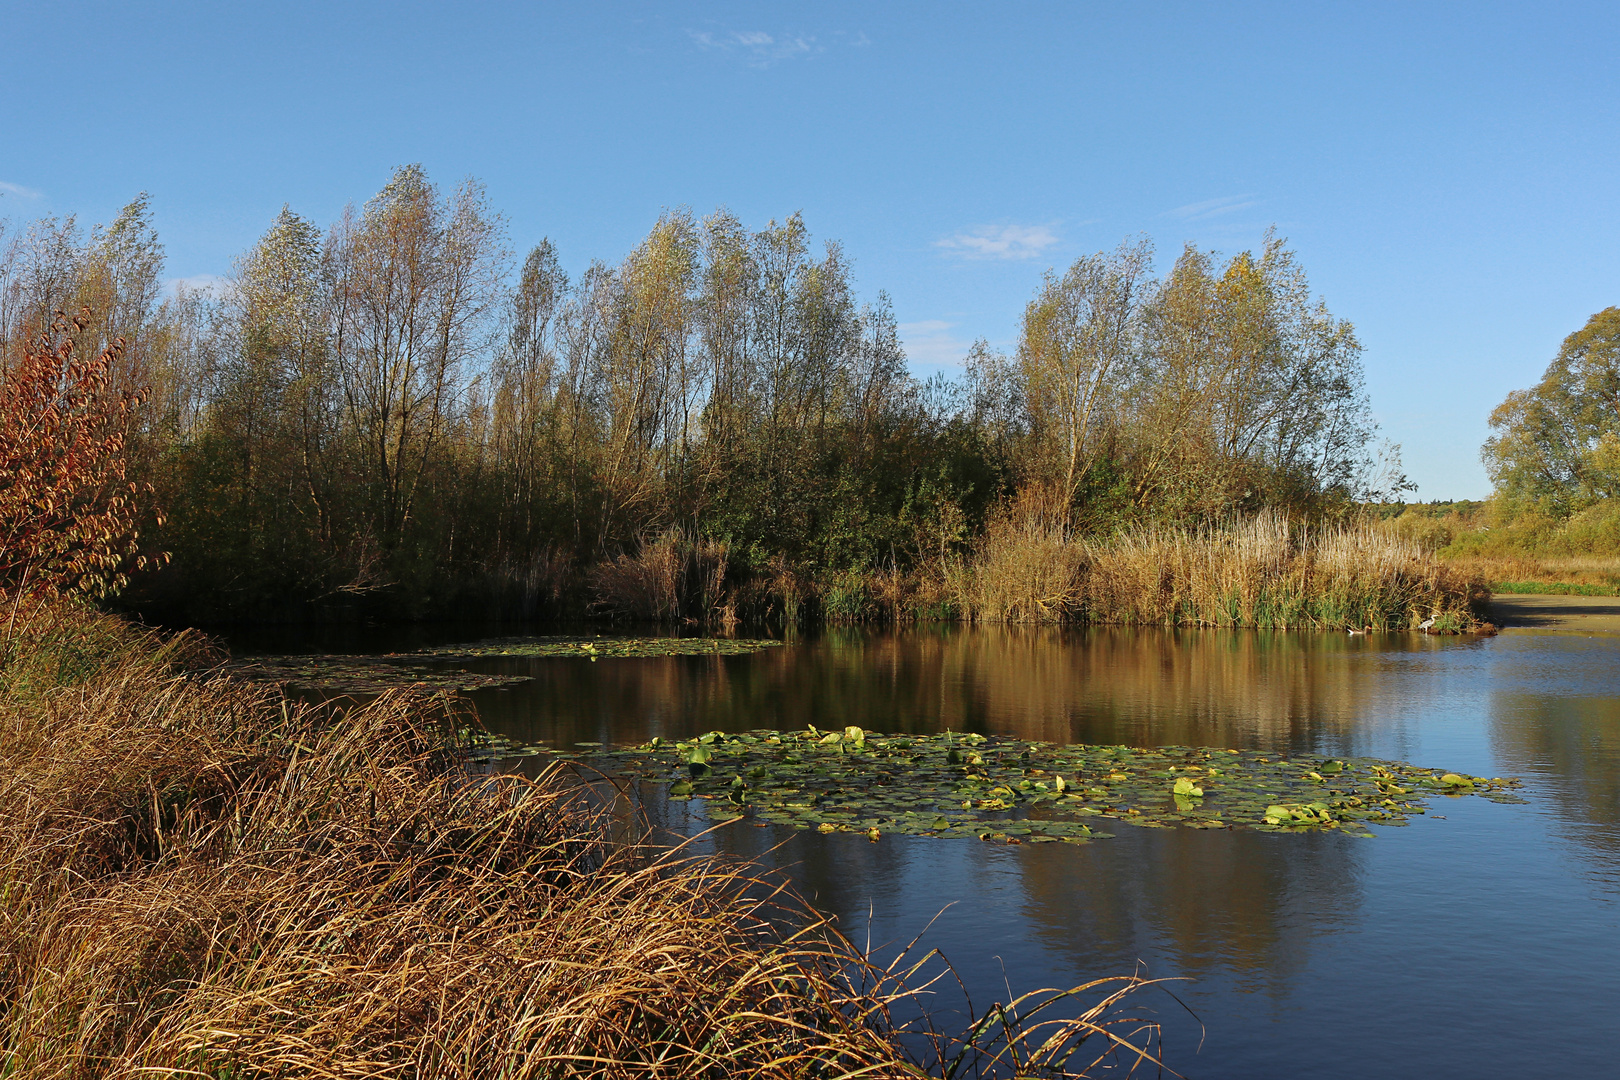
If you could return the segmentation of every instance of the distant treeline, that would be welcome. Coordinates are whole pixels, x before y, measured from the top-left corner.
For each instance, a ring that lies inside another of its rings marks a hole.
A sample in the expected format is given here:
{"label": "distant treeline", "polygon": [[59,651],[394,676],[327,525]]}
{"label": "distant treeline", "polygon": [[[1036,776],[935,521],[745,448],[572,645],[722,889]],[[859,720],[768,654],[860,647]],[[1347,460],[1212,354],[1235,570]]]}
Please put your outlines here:
{"label": "distant treeline", "polygon": [[123,337],[121,381],[150,389],[130,437],[131,471],[155,489],[141,546],[173,553],[167,567],[138,575],[126,600],[147,610],[190,619],[331,616],[545,616],[600,610],[703,620],[798,613],[830,605],[854,618],[872,611],[883,580],[950,575],[996,527],[1065,540],[1145,527],[1194,528],[1274,509],[1300,521],[1343,521],[1364,500],[1395,497],[1406,485],[1390,455],[1377,460],[1354,329],[1310,295],[1304,273],[1279,237],[1229,259],[1189,246],[1160,278],[1142,241],[1051,271],[1028,305],[1011,355],[975,344],[958,379],[921,382],[909,375],[888,296],[858,297],[850,262],[837,242],[815,248],[799,215],[752,232],[729,213],[668,212],[619,264],[593,263],[571,281],[549,240],[515,261],[501,220],[475,182],[443,192],[413,165],[324,230],[286,208],[215,290],[164,290],[164,257],[144,195],[87,236],[72,218],[14,224],[0,238],[0,332],[9,366],[55,310],[92,309],[91,338]]}

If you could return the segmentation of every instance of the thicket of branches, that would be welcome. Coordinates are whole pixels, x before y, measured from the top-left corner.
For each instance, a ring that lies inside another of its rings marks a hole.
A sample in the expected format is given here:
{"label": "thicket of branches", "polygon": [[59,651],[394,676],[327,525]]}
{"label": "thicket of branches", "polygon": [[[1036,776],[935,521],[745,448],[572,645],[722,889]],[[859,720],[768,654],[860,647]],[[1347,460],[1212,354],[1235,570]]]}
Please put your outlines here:
{"label": "thicket of branches", "polygon": [[86,343],[125,339],[112,386],[150,389],[129,436],[131,474],[153,486],[168,523],[147,530],[174,563],[137,581],[137,603],[185,605],[188,616],[296,614],[311,605],[380,608],[396,613],[537,614],[600,599],[604,582],[634,576],[643,551],[659,552],[701,607],[723,595],[782,611],[855,575],[944,573],[994,521],[1022,517],[1069,536],[1153,523],[1196,524],[1272,507],[1304,518],[1341,517],[1374,488],[1400,489],[1399,470],[1378,473],[1355,333],[1310,295],[1303,271],[1279,238],[1230,259],[1190,247],[1157,279],[1145,243],[1084,258],[1043,282],[1010,355],[976,344],[958,381],[910,377],[887,296],[859,299],[850,262],[836,242],[815,246],[798,215],[752,232],[729,213],[668,212],[620,263],[593,263],[571,281],[549,241],[514,262],[502,220],[473,181],[443,192],[413,165],[325,230],[285,208],[220,289],[163,295],[163,255],[144,195],[87,238],[72,219],[36,221],[0,237],[0,334],[13,368],[31,331],[57,310],[95,310]]}

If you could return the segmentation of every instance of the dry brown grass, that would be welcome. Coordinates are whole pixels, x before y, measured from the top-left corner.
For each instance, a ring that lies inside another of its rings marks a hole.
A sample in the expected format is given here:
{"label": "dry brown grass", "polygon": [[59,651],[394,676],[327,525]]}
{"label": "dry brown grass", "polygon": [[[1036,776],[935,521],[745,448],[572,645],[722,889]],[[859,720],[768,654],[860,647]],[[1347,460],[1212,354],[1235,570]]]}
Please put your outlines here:
{"label": "dry brown grass", "polygon": [[575,582],[576,574],[570,557],[558,548],[549,546],[522,559],[506,553],[482,571],[479,592],[491,598],[493,613],[521,620],[534,620],[544,616],[554,616],[564,609],[565,600]]}
{"label": "dry brown grass", "polygon": [[[537,779],[469,774],[447,735],[457,717],[442,704],[397,693],[345,712],[295,706],[260,688],[176,672],[153,636],[131,635],[52,689],[37,681],[0,695],[0,1075],[10,1078],[197,1076],[225,1078],[915,1076],[927,1070],[904,1051],[888,1008],[922,978],[918,966],[878,969],[814,911],[738,865],[623,843],[582,785],[554,772]],[[1127,1042],[1151,1039],[1154,1030],[1116,1011],[1130,979],[1081,989],[1093,1002],[1076,1020],[1050,993],[991,1012],[965,1036],[923,1038],[937,1070],[1065,1075],[1111,1049],[1150,1062]]]}
{"label": "dry brown grass", "polygon": [[991,522],[970,563],[958,563],[949,570],[948,580],[957,608],[964,617],[984,621],[1027,622],[1059,622],[1072,618],[1079,607],[1085,548],[1069,540],[1058,525],[1031,519],[1018,521],[999,519]]}
{"label": "dry brown grass", "polygon": [[643,540],[634,554],[622,554],[593,568],[589,576],[596,609],[647,621],[700,623],[706,625],[734,626],[738,622],[736,592],[729,580],[730,547],[724,542],[706,538],[694,539],[678,526]]}
{"label": "dry brown grass", "polygon": [[1283,629],[1375,626],[1379,630],[1414,628],[1431,616],[1442,629],[1461,629],[1474,625],[1472,606],[1483,595],[1481,582],[1424,550],[1420,544],[1368,526],[1305,528],[1274,514],[1265,514],[1218,529],[1130,529],[1106,538],[1065,536],[1057,527],[1036,522],[999,521],[990,528],[971,563],[958,568],[953,583],[962,612],[981,621],[1079,621],[1116,624],[1243,626]]}
{"label": "dry brown grass", "polygon": [[1567,584],[1615,589],[1620,586],[1620,557],[1536,555],[1513,555],[1479,556],[1450,557],[1447,562],[1459,571],[1492,583],[1516,583]]}

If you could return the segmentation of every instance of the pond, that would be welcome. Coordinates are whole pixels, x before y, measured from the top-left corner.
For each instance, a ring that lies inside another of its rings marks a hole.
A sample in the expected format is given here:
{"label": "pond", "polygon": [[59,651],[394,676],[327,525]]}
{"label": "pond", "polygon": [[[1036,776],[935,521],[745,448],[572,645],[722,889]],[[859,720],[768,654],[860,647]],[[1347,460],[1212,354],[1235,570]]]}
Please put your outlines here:
{"label": "pond", "polygon": [[[812,832],[740,821],[706,835],[703,844],[775,866],[859,941],[905,943],[920,932],[952,962],[978,1008],[1025,991],[1134,971],[1180,980],[1139,1000],[1165,1027],[1165,1062],[1185,1076],[1267,1078],[1463,1075],[1605,1075],[1620,1053],[1612,1011],[1620,993],[1620,639],[1522,630],[1488,638],[1204,631],[939,627],[890,632],[837,630],[749,654],[600,659],[487,657],[475,669],[529,680],[471,693],[487,725],[522,742],[629,744],[723,730],[821,728],[923,734],[947,730],[1061,743],[1212,747],[1341,758],[1381,757],[1486,777],[1521,776],[1520,804],[1438,796],[1401,828],[1372,825],[1373,839],[1334,833],[1110,826],[1115,838],[1094,843],[1004,844],[954,838]],[[657,802],[657,816],[681,832],[707,827],[704,802]]]}

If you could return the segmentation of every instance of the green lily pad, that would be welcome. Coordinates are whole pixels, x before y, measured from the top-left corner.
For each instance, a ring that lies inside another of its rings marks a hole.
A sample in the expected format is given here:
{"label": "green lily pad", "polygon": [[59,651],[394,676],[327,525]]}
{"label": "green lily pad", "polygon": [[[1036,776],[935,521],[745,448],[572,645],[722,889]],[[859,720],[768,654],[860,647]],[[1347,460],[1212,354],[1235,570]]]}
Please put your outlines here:
{"label": "green lily pad", "polygon": [[1079,841],[1107,837],[1085,825],[1092,818],[1108,818],[1147,828],[1245,828],[1272,832],[1337,831],[1356,836],[1371,835],[1367,824],[1404,825],[1408,816],[1424,813],[1429,795],[1478,795],[1500,801],[1515,800],[1516,779],[1471,777],[1376,759],[1277,758],[1267,753],[1196,747],[1147,748],[1068,745],[954,733],[893,737],[852,727],[831,733],[812,728],[802,731],[709,732],[695,739],[672,743],[661,740],[612,751],[577,751],[572,755],[601,772],[632,777],[661,777],[690,784],[690,793],[778,822],[830,831],[873,828],[916,835],[985,836],[1003,843],[1043,837]]}

